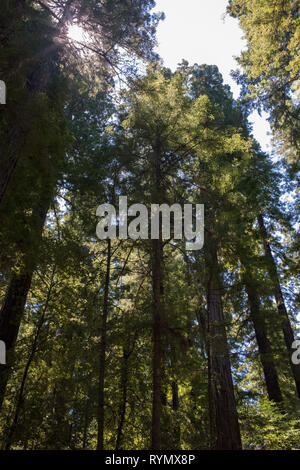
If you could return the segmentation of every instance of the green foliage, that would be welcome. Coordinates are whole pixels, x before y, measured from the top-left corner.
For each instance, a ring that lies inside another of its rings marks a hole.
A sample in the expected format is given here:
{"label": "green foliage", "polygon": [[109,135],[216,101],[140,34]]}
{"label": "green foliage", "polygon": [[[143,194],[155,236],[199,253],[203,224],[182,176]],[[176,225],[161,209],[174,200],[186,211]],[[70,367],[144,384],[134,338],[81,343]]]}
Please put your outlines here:
{"label": "green foliage", "polygon": [[[289,206],[281,201],[284,179],[278,166],[259,149],[251,134],[242,103],[235,101],[216,66],[181,63],[175,73],[153,63],[120,94],[113,86],[116,70],[132,60],[130,70],[122,69],[126,79],[132,78],[136,55],[154,60],[154,30],[160,15],[151,14],[152,1],[16,1],[6,1],[0,15],[1,34],[0,58],[9,88],[10,104],[1,111],[1,152],[19,153],[1,208],[1,299],[5,298],[12,274],[22,272],[27,261],[33,271],[14,354],[15,358],[1,411],[0,432],[2,446],[17,449],[95,449],[97,445],[100,345],[103,338],[103,315],[106,284],[108,288],[104,394],[105,402],[104,433],[105,449],[149,450],[153,391],[153,307],[152,244],[147,240],[113,240],[110,276],[106,278],[107,242],[96,239],[96,207],[105,201],[117,205],[119,195],[128,195],[128,203],[205,203],[205,250],[187,253],[184,240],[164,240],[162,250],[163,303],[162,342],[162,408],[161,421],[163,449],[208,449],[210,422],[207,337],[207,267],[205,260],[208,229],[218,252],[218,270],[239,420],[245,449],[299,449],[299,407],[274,295],[274,287],[256,218],[263,213],[291,322],[294,327],[297,241]],[[274,58],[272,77],[286,68],[292,81],[296,78],[295,31],[297,16],[285,15],[293,6],[290,1],[272,5],[275,13],[269,21],[271,2],[235,1],[230,4],[231,13],[240,17],[248,39],[262,45],[259,54],[250,47],[241,60],[248,64],[252,95],[260,97],[270,85],[270,77],[266,75],[270,49]],[[284,400],[280,405],[270,403],[244,281],[250,281],[256,289]],[[66,30],[71,21],[81,25],[90,35],[91,42],[80,47],[67,39]],[[36,230],[36,206],[47,202],[48,213],[42,236]],[[290,31],[285,51],[271,41],[274,17],[279,24],[278,40]],[[153,184],[157,160],[161,165],[159,191]],[[261,27],[254,31],[264,20],[269,27]]]}
{"label": "green foliage", "polygon": [[242,65],[246,78],[248,93],[245,97],[254,100],[271,115],[271,124],[273,128],[275,137],[280,145],[282,151],[286,153],[289,162],[294,170],[297,169],[297,165],[299,153],[299,80],[300,60],[299,47],[300,40],[299,31],[299,5],[297,1],[287,0],[279,2],[275,0],[230,0],[228,10],[233,17],[237,17],[244,32],[247,43],[247,49],[243,51],[238,61]]}
{"label": "green foliage", "polygon": [[300,425],[299,414],[295,410],[291,410],[287,413],[283,413],[273,404],[267,401],[262,401],[259,405],[255,404],[244,405],[240,410],[240,416],[242,424],[242,432],[245,449],[250,450],[299,450]]}

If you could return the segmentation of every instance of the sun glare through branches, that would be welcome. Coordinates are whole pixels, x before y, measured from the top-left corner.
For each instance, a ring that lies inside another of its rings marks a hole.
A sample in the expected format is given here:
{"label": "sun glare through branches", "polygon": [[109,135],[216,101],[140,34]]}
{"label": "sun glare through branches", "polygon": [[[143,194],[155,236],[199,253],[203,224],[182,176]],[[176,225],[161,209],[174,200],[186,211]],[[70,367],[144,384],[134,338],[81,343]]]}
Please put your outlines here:
{"label": "sun glare through branches", "polygon": [[87,34],[82,27],[76,24],[71,24],[68,29],[68,37],[72,40],[76,42],[83,43],[87,42],[88,38],[88,36]]}

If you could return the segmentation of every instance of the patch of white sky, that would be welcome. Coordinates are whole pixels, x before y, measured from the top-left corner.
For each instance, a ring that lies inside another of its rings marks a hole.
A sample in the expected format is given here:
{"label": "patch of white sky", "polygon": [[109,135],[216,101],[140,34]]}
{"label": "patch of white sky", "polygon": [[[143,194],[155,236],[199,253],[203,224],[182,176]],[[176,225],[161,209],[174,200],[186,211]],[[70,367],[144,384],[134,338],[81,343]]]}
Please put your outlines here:
{"label": "patch of white sky", "polygon": [[[217,65],[223,76],[224,82],[230,86],[235,98],[239,96],[240,88],[230,75],[231,71],[237,69],[238,65],[235,59],[246,46],[242,31],[237,20],[225,14],[228,0],[156,0],[156,11],[163,11],[167,17],[158,25],[157,36],[158,45],[157,50],[165,65],[174,71],[183,58],[192,65],[195,63],[202,64]],[[265,112],[261,116],[255,111],[249,119],[253,126],[253,134],[265,152],[271,151],[270,138],[270,129]]]}

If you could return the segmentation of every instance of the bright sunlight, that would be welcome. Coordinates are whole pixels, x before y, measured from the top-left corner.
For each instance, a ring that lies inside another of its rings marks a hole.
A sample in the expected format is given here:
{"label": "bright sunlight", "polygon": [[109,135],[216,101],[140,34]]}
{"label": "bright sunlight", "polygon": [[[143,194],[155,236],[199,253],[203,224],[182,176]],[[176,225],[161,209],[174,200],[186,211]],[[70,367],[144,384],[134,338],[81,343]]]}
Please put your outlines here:
{"label": "bright sunlight", "polygon": [[87,39],[87,35],[85,32],[83,28],[76,24],[73,24],[69,26],[68,31],[68,36],[71,40],[83,43],[84,41],[85,43]]}

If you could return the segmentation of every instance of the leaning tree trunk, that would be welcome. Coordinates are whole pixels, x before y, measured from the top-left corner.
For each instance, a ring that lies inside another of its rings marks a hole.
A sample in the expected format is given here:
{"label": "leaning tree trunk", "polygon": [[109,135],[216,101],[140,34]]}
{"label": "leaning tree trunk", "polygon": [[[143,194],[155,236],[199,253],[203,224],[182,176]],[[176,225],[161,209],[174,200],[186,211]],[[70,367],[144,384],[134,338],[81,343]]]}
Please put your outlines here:
{"label": "leaning tree trunk", "polygon": [[238,450],[242,448],[240,432],[231,371],[231,367],[226,334],[221,294],[221,285],[219,277],[218,262],[215,242],[208,234],[206,244],[207,297],[208,319],[208,333],[209,387],[210,409],[210,434],[211,448],[221,450]]}
{"label": "leaning tree trunk", "polygon": [[13,438],[18,424],[18,421],[24,399],[24,392],[27,379],[30,367],[35,356],[37,350],[40,333],[45,321],[46,314],[48,307],[52,291],[54,284],[55,266],[52,271],[51,279],[50,284],[48,291],[46,300],[43,309],[34,338],[30,354],[26,363],[22,379],[17,401],[13,422],[8,434],[6,441],[5,449],[8,450],[10,449],[13,442]]}
{"label": "leaning tree trunk", "polygon": [[[16,168],[18,160],[24,145],[24,135],[27,131],[23,129],[16,129],[14,123],[7,133],[6,137],[8,144],[4,149],[2,148],[0,180],[0,207],[2,203],[9,185],[10,180],[11,180]],[[28,119],[23,124],[24,128],[28,126]]]}
{"label": "leaning tree trunk", "polygon": [[267,231],[264,222],[263,216],[260,214],[258,217],[258,222],[263,243],[269,274],[273,285],[277,308],[281,321],[281,326],[287,350],[289,356],[290,364],[298,395],[300,399],[300,364],[294,364],[292,361],[292,355],[294,351],[292,345],[295,339],[294,334],[284,301],[276,265],[268,239]]}
{"label": "leaning tree trunk", "polygon": [[278,376],[271,347],[267,335],[265,320],[260,308],[259,298],[254,284],[248,280],[244,280],[250,308],[250,313],[255,332],[261,362],[263,367],[267,391],[269,400],[279,403],[283,401],[279,383]]}
{"label": "leaning tree trunk", "polygon": [[99,374],[98,408],[98,423],[97,446],[97,450],[104,450],[104,419],[105,415],[104,390],[105,375],[106,357],[107,326],[107,322],[109,306],[109,290],[110,280],[111,258],[111,241],[109,238],[107,241],[107,255],[106,274],[104,292],[103,307],[103,311],[101,319],[101,330],[100,351]]}
{"label": "leaning tree trunk", "polygon": [[22,318],[27,297],[31,284],[32,277],[35,266],[35,257],[34,248],[37,250],[41,237],[49,205],[48,199],[34,209],[32,217],[32,228],[35,238],[36,247],[32,247],[29,253],[24,254],[21,264],[17,268],[13,273],[8,287],[0,313],[0,339],[5,342],[7,353],[7,364],[0,366],[0,410],[2,406],[11,369],[14,362],[14,351],[20,325]]}

